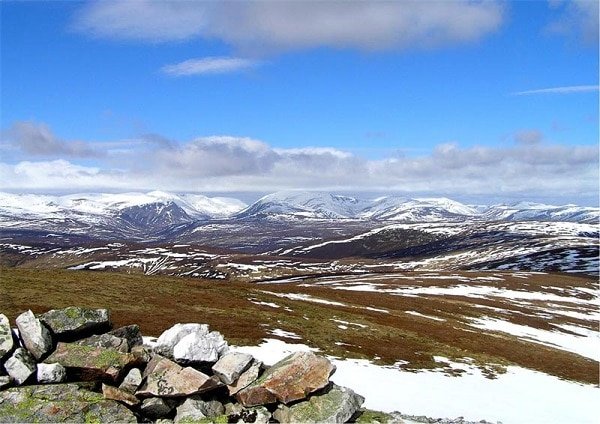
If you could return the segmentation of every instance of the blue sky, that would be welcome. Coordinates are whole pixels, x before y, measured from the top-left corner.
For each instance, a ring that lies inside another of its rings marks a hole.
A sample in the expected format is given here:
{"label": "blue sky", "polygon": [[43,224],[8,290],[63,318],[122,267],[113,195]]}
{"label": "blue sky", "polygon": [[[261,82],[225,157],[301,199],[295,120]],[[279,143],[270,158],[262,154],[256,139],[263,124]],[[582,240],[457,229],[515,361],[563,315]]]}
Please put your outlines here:
{"label": "blue sky", "polygon": [[415,195],[443,195],[465,200],[531,200],[596,204],[598,200],[598,9],[597,1],[423,2],[156,2],[142,0],[114,2],[1,2],[1,107],[0,188],[15,191],[167,190],[209,192],[264,192],[290,188],[344,191],[384,191]]}

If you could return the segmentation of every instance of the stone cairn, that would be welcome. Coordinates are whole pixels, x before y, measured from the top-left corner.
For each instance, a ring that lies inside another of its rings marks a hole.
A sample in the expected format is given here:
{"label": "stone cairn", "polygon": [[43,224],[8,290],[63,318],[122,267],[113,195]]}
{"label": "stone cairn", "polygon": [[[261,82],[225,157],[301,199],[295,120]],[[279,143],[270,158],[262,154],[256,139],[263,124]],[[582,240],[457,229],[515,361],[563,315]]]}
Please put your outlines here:
{"label": "stone cairn", "polygon": [[347,388],[337,386],[328,380],[336,368],[328,359],[309,352],[296,352],[268,368],[249,354],[232,351],[220,333],[213,331],[205,324],[177,324],[164,332],[152,346],[144,345],[139,327],[135,324],[112,330],[109,310],[68,307],[35,316],[30,310],[16,317],[16,329],[12,329],[6,316],[0,314],[0,422],[183,422],[214,423],[322,422],[331,423],[346,422],[359,416],[364,398]]}

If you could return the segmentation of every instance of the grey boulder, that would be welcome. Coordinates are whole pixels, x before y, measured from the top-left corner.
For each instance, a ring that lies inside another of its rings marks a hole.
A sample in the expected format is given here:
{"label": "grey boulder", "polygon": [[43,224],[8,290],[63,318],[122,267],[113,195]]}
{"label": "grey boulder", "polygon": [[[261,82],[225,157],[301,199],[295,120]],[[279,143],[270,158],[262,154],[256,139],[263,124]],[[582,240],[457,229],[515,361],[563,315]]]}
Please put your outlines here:
{"label": "grey boulder", "polygon": [[218,361],[218,359],[228,351],[228,344],[219,332],[214,331],[207,334],[194,333],[189,334],[184,337],[174,346],[173,353],[173,357],[176,362],[185,363],[195,363],[206,362],[213,363]]}
{"label": "grey boulder", "polygon": [[187,324],[178,323],[162,333],[156,341],[154,349],[155,352],[163,356],[173,359],[173,351],[175,346],[187,335],[195,333],[199,335],[204,335],[208,334],[208,325],[206,324],[187,323]]}
{"label": "grey boulder", "polygon": [[14,342],[12,333],[10,325],[8,318],[4,315],[0,313],[0,359],[1,359],[10,353],[14,347]]}
{"label": "grey boulder", "polygon": [[93,335],[89,337],[79,340],[75,342],[76,344],[86,346],[106,348],[110,348],[116,350],[120,352],[125,353],[129,352],[129,345],[127,339],[108,334],[103,334],[99,335]]}
{"label": "grey boulder", "polygon": [[210,419],[224,414],[225,410],[224,406],[219,402],[215,400],[205,401],[196,397],[187,398],[184,403],[177,408],[177,414],[175,418],[175,422],[201,420],[206,418]]}
{"label": "grey boulder", "polygon": [[43,314],[39,315],[39,319],[50,328],[59,341],[67,341],[79,339],[88,335],[102,333],[110,329],[111,325],[109,311],[106,309],[94,309],[75,307],[68,307],[63,309],[51,310]]}
{"label": "grey boulder", "polygon": [[149,418],[154,419],[163,418],[170,414],[174,408],[173,401],[169,399],[165,399],[158,397],[152,397],[144,400],[141,405],[140,408],[141,413]]}
{"label": "grey boulder", "polygon": [[67,375],[65,367],[58,363],[53,363],[49,364],[43,363],[37,364],[37,379],[38,383],[58,383],[62,382],[66,379]]}
{"label": "grey boulder", "polygon": [[119,389],[132,394],[138,389],[142,382],[142,376],[141,371],[137,368],[132,368],[125,377],[119,387]]}
{"label": "grey boulder", "polygon": [[278,409],[274,412],[273,417],[281,423],[311,422],[326,423],[335,423],[346,422],[359,410],[365,399],[348,388],[333,385],[329,391],[324,394],[311,396],[308,400],[297,403],[291,406],[279,405]]}
{"label": "grey boulder", "polygon": [[21,314],[16,318],[16,324],[19,331],[19,334],[25,348],[38,360],[48,353],[52,348],[53,342],[51,334],[47,327],[38,320],[30,309],[28,311]]}
{"label": "grey boulder", "polygon": [[23,348],[17,348],[5,363],[4,366],[7,372],[17,385],[21,385],[33,375],[36,371],[36,363],[34,358]]}
{"label": "grey boulder", "polygon": [[230,352],[221,357],[213,366],[212,370],[224,384],[230,385],[237,381],[241,374],[251,365],[253,358],[251,355],[239,352]]}
{"label": "grey boulder", "polygon": [[128,343],[130,349],[136,346],[141,346],[143,343],[143,339],[140,330],[139,325],[135,324],[130,325],[118,328],[107,333],[107,334],[121,338],[126,339]]}

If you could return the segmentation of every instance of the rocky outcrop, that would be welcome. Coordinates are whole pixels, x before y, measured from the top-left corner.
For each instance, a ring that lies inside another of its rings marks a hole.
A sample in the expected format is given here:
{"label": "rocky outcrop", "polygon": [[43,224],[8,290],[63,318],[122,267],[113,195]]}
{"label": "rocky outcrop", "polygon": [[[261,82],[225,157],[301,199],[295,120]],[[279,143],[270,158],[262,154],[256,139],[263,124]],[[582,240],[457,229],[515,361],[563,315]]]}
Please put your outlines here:
{"label": "rocky outcrop", "polygon": [[92,334],[99,334],[109,330],[111,325],[109,311],[106,309],[92,309],[76,307],[68,307],[63,309],[51,310],[39,316],[39,319],[51,329],[53,333],[59,341],[70,341],[88,336]]}
{"label": "rocky outcrop", "polygon": [[37,319],[31,310],[23,313],[16,318],[16,325],[19,330],[19,334],[25,348],[38,360],[46,354],[52,349],[53,343],[52,337],[48,328]]}
{"label": "rocky outcrop", "polygon": [[306,398],[309,394],[326,386],[329,382],[329,378],[335,370],[335,366],[326,358],[317,356],[311,352],[297,352],[285,358],[271,367],[256,381],[236,394],[236,398],[245,406],[254,406],[274,403],[278,401],[286,404],[298,400]]}
{"label": "rocky outcrop", "polygon": [[10,389],[0,392],[0,422],[8,423],[31,422],[72,422],[134,423],[138,422],[132,411],[117,402],[104,399],[102,395],[82,388],[76,384],[62,384],[58,385],[36,385]]}
{"label": "rocky outcrop", "polygon": [[[285,422],[344,422],[354,416],[364,399],[350,390],[332,385],[328,379],[335,369],[328,359],[309,352],[295,353],[268,368],[247,353],[229,352],[228,344],[219,332],[210,331],[207,324],[176,324],[159,337],[155,347],[141,345],[142,337],[137,324],[110,331],[109,312],[104,309],[86,309],[73,307],[48,312],[37,317],[30,311],[21,314],[17,321],[23,346],[19,347],[6,317],[0,315],[0,394],[0,422],[228,422],[266,424],[276,419]],[[54,347],[53,338],[59,341]]]}

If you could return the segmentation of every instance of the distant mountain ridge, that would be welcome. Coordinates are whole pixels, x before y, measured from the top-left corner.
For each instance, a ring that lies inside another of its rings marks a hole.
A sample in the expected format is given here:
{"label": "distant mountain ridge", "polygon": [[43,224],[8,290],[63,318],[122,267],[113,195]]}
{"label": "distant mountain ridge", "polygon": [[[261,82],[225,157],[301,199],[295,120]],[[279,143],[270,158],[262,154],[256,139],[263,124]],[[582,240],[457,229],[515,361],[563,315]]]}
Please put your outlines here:
{"label": "distant mountain ridge", "polygon": [[249,205],[233,198],[209,197],[197,194],[175,194],[159,191],[146,193],[122,193],[118,194],[92,193],[58,196],[0,193],[0,225],[4,230],[17,229],[123,238],[154,238],[184,227],[193,233],[195,223],[216,220],[242,221],[263,220],[279,221],[300,220],[340,220],[429,223],[434,222],[491,221],[539,221],[599,223],[600,209],[573,205],[556,206],[527,202],[486,206],[471,206],[446,198],[409,198],[394,196],[387,196],[374,199],[364,199],[325,192],[297,191],[283,191],[270,194]]}
{"label": "distant mountain ridge", "polygon": [[486,206],[471,206],[446,198],[410,198],[394,196],[385,196],[370,200],[338,195],[326,192],[288,191],[281,191],[263,197],[245,209],[236,214],[235,218],[345,219],[353,219],[410,222],[430,222],[470,220],[501,221],[536,220],[542,221],[598,222],[600,215],[600,209],[573,205],[556,206],[527,202]]}

